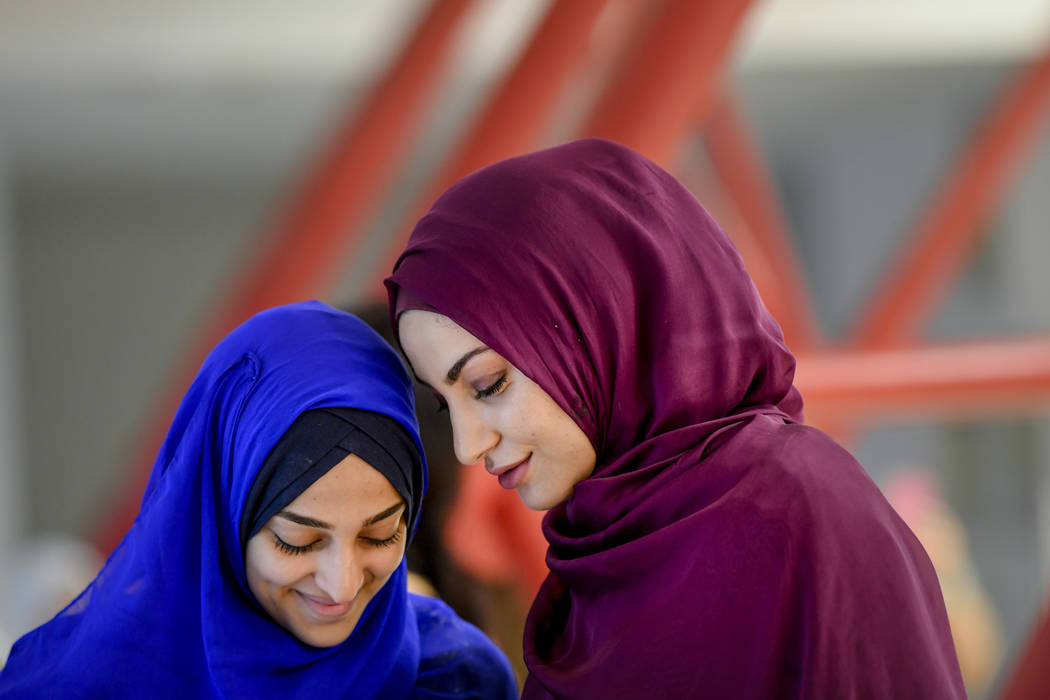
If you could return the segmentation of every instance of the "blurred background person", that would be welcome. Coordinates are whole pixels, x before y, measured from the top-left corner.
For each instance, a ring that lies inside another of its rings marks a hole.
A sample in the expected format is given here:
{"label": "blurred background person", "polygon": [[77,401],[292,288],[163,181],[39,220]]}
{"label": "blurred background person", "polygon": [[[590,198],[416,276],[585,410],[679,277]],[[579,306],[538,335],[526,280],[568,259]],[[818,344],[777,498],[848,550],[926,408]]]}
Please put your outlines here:
{"label": "blurred background person", "polygon": [[933,563],[941,583],[956,649],[968,694],[972,697],[984,697],[1002,658],[1002,635],[997,617],[977,576],[963,525],[944,500],[937,482],[928,469],[916,466],[899,466],[884,486],[887,498],[923,544]]}
{"label": "blurred background person", "polygon": [[2,589],[5,593],[0,611],[0,668],[15,640],[52,617],[68,604],[94,578],[103,562],[95,549],[87,543],[70,536],[37,536],[4,560]]}

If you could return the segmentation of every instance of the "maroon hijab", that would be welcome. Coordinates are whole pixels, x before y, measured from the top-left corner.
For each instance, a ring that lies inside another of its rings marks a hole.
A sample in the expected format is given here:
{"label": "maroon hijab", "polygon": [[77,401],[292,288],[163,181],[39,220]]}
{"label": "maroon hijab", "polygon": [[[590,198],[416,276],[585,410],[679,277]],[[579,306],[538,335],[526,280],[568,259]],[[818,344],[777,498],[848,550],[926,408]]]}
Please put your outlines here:
{"label": "maroon hijab", "polygon": [[525,633],[526,698],[859,697],[965,697],[936,575],[923,549],[854,459],[825,435],[801,424],[801,398],[792,385],[794,361],[730,242],[714,220],[674,178],[633,151],[606,140],[585,140],[496,163],[461,180],[444,194],[419,223],[387,284],[392,308],[432,306],[494,349],[541,386],[584,430],[598,453],[596,470],[543,521],[551,572],[533,603]]}

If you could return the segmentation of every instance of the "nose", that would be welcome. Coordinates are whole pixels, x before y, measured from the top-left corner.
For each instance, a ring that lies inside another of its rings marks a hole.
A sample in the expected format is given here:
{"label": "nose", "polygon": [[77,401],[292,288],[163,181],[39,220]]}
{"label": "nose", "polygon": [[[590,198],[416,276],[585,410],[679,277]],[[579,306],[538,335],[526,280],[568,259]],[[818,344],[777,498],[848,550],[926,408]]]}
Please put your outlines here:
{"label": "nose", "polygon": [[334,602],[339,603],[348,602],[354,599],[364,584],[366,576],[365,569],[362,565],[353,546],[345,547],[332,547],[320,558],[315,576],[315,580],[319,588]]}
{"label": "nose", "polygon": [[473,464],[482,461],[488,452],[494,448],[500,441],[500,434],[470,406],[462,406],[454,408],[450,407],[450,420],[453,432],[453,444],[456,457],[461,464]]}

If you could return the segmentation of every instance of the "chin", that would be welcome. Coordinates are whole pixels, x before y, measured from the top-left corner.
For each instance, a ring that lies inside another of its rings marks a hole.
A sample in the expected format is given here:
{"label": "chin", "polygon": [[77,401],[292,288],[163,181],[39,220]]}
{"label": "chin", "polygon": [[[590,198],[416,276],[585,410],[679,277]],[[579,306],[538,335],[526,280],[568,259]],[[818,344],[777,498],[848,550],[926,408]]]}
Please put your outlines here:
{"label": "chin", "polygon": [[348,628],[332,629],[314,629],[302,630],[295,635],[299,640],[308,645],[320,648],[325,648],[337,646],[350,637],[355,625],[347,629]]}
{"label": "chin", "polygon": [[527,487],[518,489],[519,495],[525,505],[532,510],[541,511],[546,511],[564,501],[571,495],[571,492],[562,496],[553,495],[548,493],[538,493]]}

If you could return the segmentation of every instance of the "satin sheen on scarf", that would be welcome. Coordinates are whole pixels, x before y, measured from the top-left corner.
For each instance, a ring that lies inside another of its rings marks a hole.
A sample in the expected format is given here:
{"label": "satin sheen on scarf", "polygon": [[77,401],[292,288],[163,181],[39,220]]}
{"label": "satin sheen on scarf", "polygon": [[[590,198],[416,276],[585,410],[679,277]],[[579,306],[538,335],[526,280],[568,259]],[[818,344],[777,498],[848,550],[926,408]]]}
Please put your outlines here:
{"label": "satin sheen on scarf", "polygon": [[[272,620],[254,600],[247,585],[239,531],[246,499],[260,466],[296,417],[311,409],[343,406],[382,414],[400,423],[422,455],[414,413],[411,379],[396,353],[370,327],[351,315],[314,301],[262,311],[229,335],[208,356],[180,406],[157,459],[136,520],[97,578],[68,608],[17,642],[0,677],[0,694],[7,698],[37,697],[76,698],[400,698],[513,698],[513,677],[506,659],[478,630],[459,620],[443,602],[407,595],[404,560],[368,606],[350,637],[340,645],[321,649],[304,644]],[[425,463],[420,459],[410,482],[417,504],[425,487]]]}
{"label": "satin sheen on scarf", "polygon": [[501,354],[543,388],[582,427],[597,451],[597,469],[544,518],[550,571],[530,610],[524,645],[529,672],[523,698],[712,698],[965,697],[937,578],[925,552],[857,462],[823,433],[801,424],[801,398],[793,386],[794,360],[728,239],[713,219],[673,177],[635,152],[609,141],[589,139],[510,159],[475,172],[451,187],[418,223],[387,284],[393,316],[407,291],[410,305],[429,304]]}

